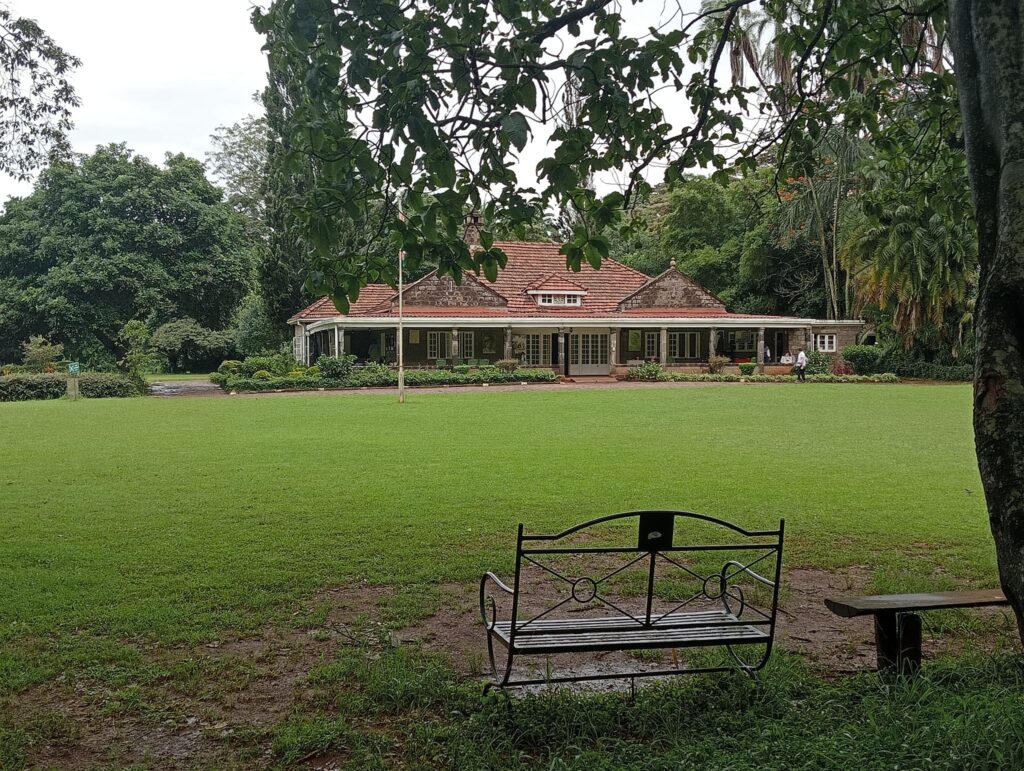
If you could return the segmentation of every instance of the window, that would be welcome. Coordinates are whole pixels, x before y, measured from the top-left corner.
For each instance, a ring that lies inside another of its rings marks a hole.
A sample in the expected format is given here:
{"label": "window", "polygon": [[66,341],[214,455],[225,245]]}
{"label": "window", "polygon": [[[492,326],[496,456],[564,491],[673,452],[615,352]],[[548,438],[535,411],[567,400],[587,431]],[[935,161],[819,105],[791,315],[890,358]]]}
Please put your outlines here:
{"label": "window", "polygon": [[660,344],[658,332],[645,332],[644,358],[649,359],[656,359],[660,358]]}
{"label": "window", "polygon": [[734,352],[752,352],[756,351],[756,332],[747,330],[729,332],[731,347]]}
{"label": "window", "polygon": [[532,366],[546,366],[550,365],[551,359],[551,336],[546,334],[527,334],[523,336],[524,340],[524,348],[522,358],[523,363]]}
{"label": "window", "polygon": [[475,358],[474,345],[474,332],[470,331],[460,331],[459,348],[459,354],[460,358]]}
{"label": "window", "polygon": [[570,366],[598,366],[607,364],[609,355],[609,334],[588,334],[571,334],[570,339]]}
{"label": "window", "polygon": [[699,359],[698,332],[670,332],[668,338],[668,355],[670,359]]}
{"label": "window", "polygon": [[552,306],[580,306],[582,301],[582,296],[578,294],[554,293],[542,293],[538,295],[538,304]]}
{"label": "window", "polygon": [[816,334],[815,346],[816,350],[827,352],[836,352],[836,334]]}
{"label": "window", "polygon": [[449,337],[449,333],[442,331],[428,331],[427,336],[427,359],[448,359]]}

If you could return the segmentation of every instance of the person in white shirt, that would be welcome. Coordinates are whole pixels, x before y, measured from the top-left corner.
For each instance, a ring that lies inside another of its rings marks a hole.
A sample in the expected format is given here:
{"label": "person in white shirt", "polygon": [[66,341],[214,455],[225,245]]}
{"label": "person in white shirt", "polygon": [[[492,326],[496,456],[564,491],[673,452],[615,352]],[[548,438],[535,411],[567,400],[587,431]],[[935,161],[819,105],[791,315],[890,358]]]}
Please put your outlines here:
{"label": "person in white shirt", "polygon": [[796,366],[797,382],[805,382],[805,372],[808,361],[807,357],[803,349],[800,349],[796,360]]}
{"label": "person in white shirt", "polygon": [[771,352],[770,347],[766,344],[764,348],[764,364],[770,363],[771,359]]}

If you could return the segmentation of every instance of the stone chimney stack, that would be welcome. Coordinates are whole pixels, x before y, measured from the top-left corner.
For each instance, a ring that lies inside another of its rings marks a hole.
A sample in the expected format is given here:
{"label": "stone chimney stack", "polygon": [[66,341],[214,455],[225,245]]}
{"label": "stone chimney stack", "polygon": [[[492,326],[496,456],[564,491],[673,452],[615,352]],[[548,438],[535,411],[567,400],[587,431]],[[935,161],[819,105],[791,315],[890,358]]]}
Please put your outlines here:
{"label": "stone chimney stack", "polygon": [[483,220],[479,211],[474,209],[464,217],[464,226],[463,239],[468,246],[480,246],[480,230],[483,224]]}

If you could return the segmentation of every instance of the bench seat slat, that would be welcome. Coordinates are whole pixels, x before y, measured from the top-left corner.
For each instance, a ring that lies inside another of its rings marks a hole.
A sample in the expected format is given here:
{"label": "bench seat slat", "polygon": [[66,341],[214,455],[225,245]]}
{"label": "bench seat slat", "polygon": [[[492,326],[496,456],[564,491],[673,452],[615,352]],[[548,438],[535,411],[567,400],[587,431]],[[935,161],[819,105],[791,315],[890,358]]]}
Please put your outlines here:
{"label": "bench seat slat", "polygon": [[[614,650],[638,648],[679,647],[768,642],[770,634],[755,624],[746,624],[724,611],[667,613],[659,621],[672,626],[655,625],[648,627],[639,626],[629,619],[618,617],[575,619],[569,618],[543,619],[533,622],[522,632],[517,632],[514,647],[516,651],[536,653],[595,650]],[[508,647],[512,622],[504,621],[495,625],[494,631],[497,638]],[[536,625],[530,634],[525,633]]]}

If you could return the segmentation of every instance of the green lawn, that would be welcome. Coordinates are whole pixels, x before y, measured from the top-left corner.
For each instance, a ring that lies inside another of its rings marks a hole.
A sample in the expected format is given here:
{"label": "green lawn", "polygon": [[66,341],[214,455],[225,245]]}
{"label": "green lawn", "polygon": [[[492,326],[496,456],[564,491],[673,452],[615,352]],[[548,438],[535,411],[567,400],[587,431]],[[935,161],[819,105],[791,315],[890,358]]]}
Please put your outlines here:
{"label": "green lawn", "polygon": [[[416,394],[402,407],[392,397],[352,396],[97,400],[0,405],[0,587],[0,767],[29,762],[42,747],[78,741],[54,729],[46,711],[5,710],[69,681],[121,695],[95,711],[158,721],[176,709],[159,695],[182,674],[152,649],[188,652],[210,641],[296,625],[295,608],[323,588],[361,581],[398,587],[393,616],[428,614],[438,583],[473,580],[484,568],[509,569],[517,522],[541,532],[604,513],[642,507],[688,508],[756,527],[787,519],[787,567],[867,565],[879,589],[994,583],[995,571],[970,428],[970,388],[959,386],[811,386],[694,387],[576,391],[548,388],[518,393]],[[462,767],[653,767],[632,754],[650,741],[651,725],[637,726],[619,697],[572,698],[585,724],[554,726],[550,744],[539,744],[524,727],[480,748],[477,733],[504,713],[474,696],[477,687],[429,658],[374,657],[354,648],[312,675],[316,697],[303,696],[278,726],[236,732],[212,765],[247,764],[269,747],[274,762],[287,762],[323,748],[358,766]],[[827,686],[783,654],[759,691],[738,683],[712,697],[698,686],[654,687],[637,705],[650,718],[674,698],[680,710],[704,698],[726,714],[701,718],[713,737],[739,709],[738,731],[756,731],[750,745],[770,749],[772,733],[835,709],[845,712],[859,754],[890,730],[846,701],[881,700],[883,713],[921,698],[922,730],[944,750],[973,753],[983,733],[971,722],[942,727],[940,717],[964,699],[1011,699],[1019,673],[1015,663],[936,667],[929,687],[886,695],[873,675]],[[381,712],[378,698],[356,713],[336,689],[370,693],[381,677],[404,683],[410,699]],[[758,767],[750,750],[719,743],[709,767]],[[693,739],[677,725],[659,757],[667,769],[688,761],[679,748]],[[528,725],[559,708],[551,696],[517,706]],[[919,757],[912,746],[879,768]],[[600,719],[609,741],[588,739]],[[804,755],[813,731],[791,746]]]}

